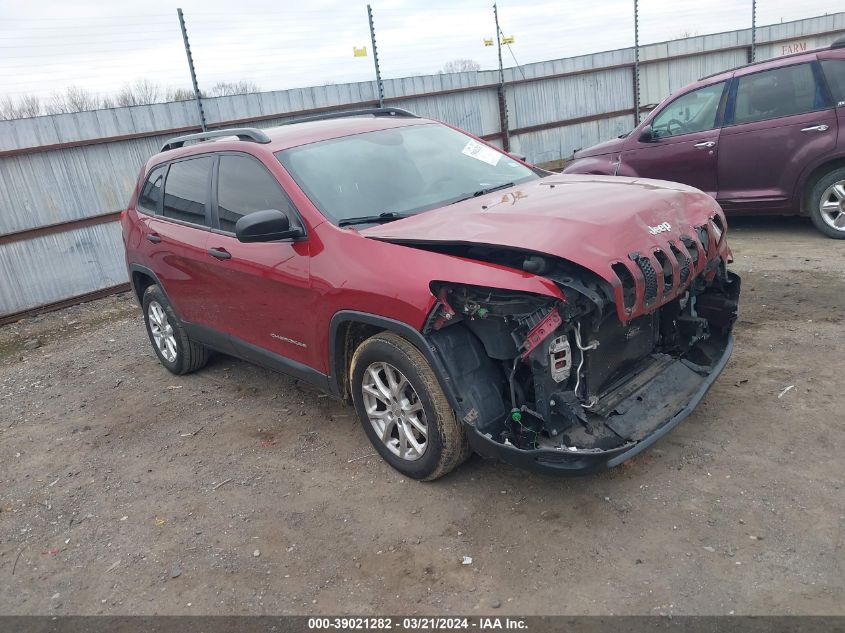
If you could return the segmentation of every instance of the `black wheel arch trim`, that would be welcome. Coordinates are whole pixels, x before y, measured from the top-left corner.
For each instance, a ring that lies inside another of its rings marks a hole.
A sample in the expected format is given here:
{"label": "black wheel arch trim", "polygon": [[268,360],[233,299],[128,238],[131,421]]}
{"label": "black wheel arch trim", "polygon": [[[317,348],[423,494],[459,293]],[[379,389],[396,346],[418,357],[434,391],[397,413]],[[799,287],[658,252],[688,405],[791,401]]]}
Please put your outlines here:
{"label": "black wheel arch trim", "polygon": [[347,323],[352,322],[375,326],[398,334],[410,341],[424,356],[434,372],[445,394],[452,409],[460,415],[464,408],[460,404],[455,390],[455,386],[436,348],[422,333],[406,323],[391,318],[364,312],[352,310],[342,310],[335,313],[331,319],[329,329],[329,386],[334,396],[341,397],[344,390],[341,381],[344,375],[336,371],[337,365],[337,348],[338,338],[341,326]]}
{"label": "black wheel arch trim", "polygon": [[139,294],[138,289],[135,285],[134,273],[140,273],[151,278],[164,294],[175,313],[175,308],[173,303],[170,299],[168,294],[164,286],[156,274],[152,270],[145,266],[133,263],[128,265],[129,275],[129,280],[133,290],[134,295],[138,298],[139,304],[142,302],[142,296]]}
{"label": "black wheel arch trim", "polygon": [[804,208],[807,201],[807,197],[811,189],[819,179],[823,177],[828,171],[845,166],[845,150],[836,150],[820,158],[805,166],[797,180],[792,196],[793,201],[797,203],[797,207],[801,215],[809,215],[810,210]]}

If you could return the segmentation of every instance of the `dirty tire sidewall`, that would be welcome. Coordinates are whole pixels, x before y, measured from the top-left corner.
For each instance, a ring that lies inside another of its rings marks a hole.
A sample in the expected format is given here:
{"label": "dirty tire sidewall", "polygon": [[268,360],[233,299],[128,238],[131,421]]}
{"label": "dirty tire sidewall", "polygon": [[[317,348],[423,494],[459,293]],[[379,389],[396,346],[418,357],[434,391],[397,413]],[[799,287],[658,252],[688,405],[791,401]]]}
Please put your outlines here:
{"label": "dirty tire sidewall", "polygon": [[845,180],[845,166],[829,171],[816,181],[810,191],[806,201],[807,208],[811,219],[816,228],[827,236],[836,239],[845,239],[845,230],[839,231],[827,224],[823,218],[820,209],[821,197],[828,187],[839,181]]}
{"label": "dirty tire sidewall", "polygon": [[[196,370],[205,365],[208,360],[208,350],[191,340],[169,301],[164,293],[158,285],[153,284],[147,288],[144,293],[142,303],[145,326],[151,346],[162,365],[172,373],[178,375],[186,374]],[[165,311],[169,323],[173,329],[176,346],[176,359],[171,362],[163,356],[155,343],[151,330],[148,311],[149,304],[154,301],[158,302]]]}
{"label": "dirty tire sidewall", "polygon": [[[350,380],[354,405],[362,426],[368,438],[381,457],[395,469],[410,478],[430,481],[446,474],[468,458],[469,450],[464,431],[454,414],[433,371],[424,357],[414,345],[399,335],[385,332],[369,338],[358,347],[353,355]],[[390,452],[375,432],[365,410],[361,388],[366,369],[374,362],[386,362],[394,366],[406,376],[416,392],[423,406],[428,429],[428,444],[423,456],[414,461],[404,460]]]}

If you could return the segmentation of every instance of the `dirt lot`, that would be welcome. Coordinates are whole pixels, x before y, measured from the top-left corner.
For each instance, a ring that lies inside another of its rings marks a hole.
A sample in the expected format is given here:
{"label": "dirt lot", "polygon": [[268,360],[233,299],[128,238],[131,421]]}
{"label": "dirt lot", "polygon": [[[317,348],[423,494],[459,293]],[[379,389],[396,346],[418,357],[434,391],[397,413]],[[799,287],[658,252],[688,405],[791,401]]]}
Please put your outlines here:
{"label": "dirt lot", "polygon": [[111,298],[0,328],[0,609],[1,613],[132,614],[382,613],[661,614],[790,613],[845,614],[845,501],[842,449],[845,444],[845,243],[822,238],[804,220],[735,221],[731,240],[744,289],[734,357],[695,415],[631,464],[602,475],[576,479],[547,478],[476,458],[449,477],[428,485],[405,480],[375,456],[350,409],[285,377],[221,356],[199,374],[176,378],[159,366],[144,333],[140,312],[129,295]]}

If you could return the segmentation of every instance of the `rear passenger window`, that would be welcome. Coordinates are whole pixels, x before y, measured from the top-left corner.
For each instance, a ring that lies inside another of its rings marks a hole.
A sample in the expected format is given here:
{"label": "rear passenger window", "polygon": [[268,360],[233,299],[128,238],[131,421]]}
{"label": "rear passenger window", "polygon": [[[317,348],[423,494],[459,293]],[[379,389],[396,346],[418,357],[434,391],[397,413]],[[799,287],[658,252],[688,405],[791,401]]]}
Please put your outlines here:
{"label": "rear passenger window", "polygon": [[137,203],[139,209],[148,213],[154,214],[158,213],[159,205],[162,193],[162,188],[166,166],[160,166],[153,169],[142,187]]}
{"label": "rear passenger window", "polygon": [[822,60],[821,65],[828,85],[832,94],[834,101],[839,105],[845,105],[845,59],[836,59],[834,60]]}
{"label": "rear passenger window", "polygon": [[209,199],[211,166],[214,160],[210,157],[206,156],[176,162],[171,165],[166,179],[163,210],[163,215],[169,218],[195,224],[206,225],[206,206]]}
{"label": "rear passenger window", "polygon": [[827,106],[821,87],[817,85],[810,64],[799,64],[791,66],[776,68],[771,70],[739,77],[736,98],[734,123],[745,123],[793,115],[821,109]]}
{"label": "rear passenger window", "polygon": [[283,211],[292,209],[291,204],[277,180],[265,167],[256,160],[245,156],[221,155],[219,165],[217,198],[218,204],[218,217],[221,230],[234,233],[237,220],[245,215],[258,211],[272,209]]}

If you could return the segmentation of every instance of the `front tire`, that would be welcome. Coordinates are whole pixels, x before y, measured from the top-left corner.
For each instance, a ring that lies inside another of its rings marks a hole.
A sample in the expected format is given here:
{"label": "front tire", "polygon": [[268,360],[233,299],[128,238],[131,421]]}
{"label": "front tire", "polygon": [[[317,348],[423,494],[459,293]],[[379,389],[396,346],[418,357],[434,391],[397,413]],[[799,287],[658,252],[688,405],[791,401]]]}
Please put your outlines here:
{"label": "front tire", "polygon": [[810,217],[817,229],[826,235],[835,239],[845,239],[845,168],[839,168],[830,171],[821,177],[814,185],[810,191],[807,202]]}
{"label": "front tire", "polygon": [[392,467],[410,478],[429,481],[442,477],[466,460],[470,452],[465,433],[452,410],[435,374],[419,350],[407,340],[396,334],[384,332],[368,338],[356,349],[351,362],[351,390],[356,411],[366,434],[377,451]]}
{"label": "front tire", "polygon": [[209,356],[207,348],[191,340],[164,293],[158,285],[153,284],[145,290],[142,302],[147,333],[154,350],[162,365],[173,374],[182,375],[198,370],[207,364]]}

